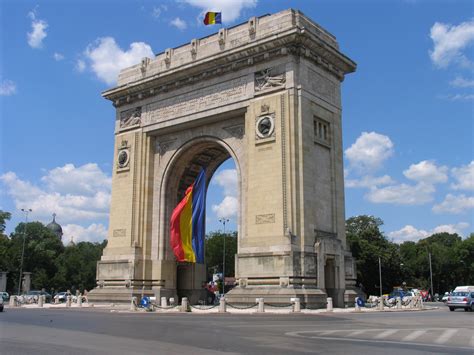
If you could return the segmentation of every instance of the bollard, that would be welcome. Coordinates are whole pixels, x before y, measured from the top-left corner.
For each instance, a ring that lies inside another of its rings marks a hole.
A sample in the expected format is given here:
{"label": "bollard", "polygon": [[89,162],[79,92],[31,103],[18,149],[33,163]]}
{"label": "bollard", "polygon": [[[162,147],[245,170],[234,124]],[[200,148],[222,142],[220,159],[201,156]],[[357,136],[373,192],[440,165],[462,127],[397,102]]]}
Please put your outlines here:
{"label": "bollard", "polygon": [[188,312],[189,305],[188,304],[188,299],[187,297],[183,297],[182,299],[181,308],[181,312]]}
{"label": "bollard", "polygon": [[291,298],[290,300],[293,304],[293,313],[297,313],[301,312],[301,305],[300,298]]}
{"label": "bollard", "polygon": [[16,307],[16,296],[11,296],[9,302],[9,306],[12,307]]}
{"label": "bollard", "polygon": [[136,311],[137,297],[133,296],[131,299],[130,310],[131,311]]}
{"label": "bollard", "polygon": [[220,300],[219,307],[219,313],[226,313],[226,301],[224,297],[223,296]]}
{"label": "bollard", "polygon": [[333,310],[333,301],[331,297],[328,297],[327,300],[327,312],[332,312]]}
{"label": "bollard", "polygon": [[161,297],[161,307],[167,307],[167,298],[165,297]]}
{"label": "bollard", "polygon": [[172,296],[169,300],[169,304],[172,306],[174,306],[175,302],[175,300]]}
{"label": "bollard", "polygon": [[421,296],[420,295],[419,301],[417,305],[418,307],[416,308],[421,309],[425,308],[424,307],[423,304],[423,300]]}
{"label": "bollard", "polygon": [[378,300],[378,309],[380,310],[384,310],[384,299],[383,297],[379,297]]}
{"label": "bollard", "polygon": [[71,307],[72,297],[71,295],[68,295],[66,301],[66,307]]}
{"label": "bollard", "polygon": [[77,304],[78,302],[78,307],[82,307],[82,294],[79,294],[78,297]]}
{"label": "bollard", "polygon": [[264,307],[264,298],[257,298],[256,301],[258,304],[257,314],[258,313],[263,313],[265,312]]}
{"label": "bollard", "polygon": [[401,309],[402,308],[401,299],[400,297],[396,297],[396,307],[397,309]]}
{"label": "bollard", "polygon": [[357,312],[361,312],[361,309],[358,302],[359,301],[359,297],[356,297],[355,300],[355,311]]}
{"label": "bollard", "polygon": [[44,301],[43,297],[44,297],[43,295],[39,295],[38,298],[38,307],[42,308],[43,306],[43,301]]}

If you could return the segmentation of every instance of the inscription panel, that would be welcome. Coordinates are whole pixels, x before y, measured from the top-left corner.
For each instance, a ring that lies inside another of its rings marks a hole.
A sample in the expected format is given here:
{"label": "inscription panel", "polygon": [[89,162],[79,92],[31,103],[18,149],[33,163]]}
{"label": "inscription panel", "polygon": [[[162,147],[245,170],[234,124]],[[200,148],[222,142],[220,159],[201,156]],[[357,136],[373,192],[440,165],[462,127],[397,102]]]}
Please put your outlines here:
{"label": "inscription panel", "polygon": [[125,237],[126,235],[126,230],[124,229],[114,229],[113,232],[113,237]]}
{"label": "inscription panel", "polygon": [[256,215],[256,224],[262,224],[275,223],[275,214],[264,214],[260,215]]}
{"label": "inscription panel", "polygon": [[146,120],[146,124],[152,124],[158,122],[180,117],[186,115],[224,106],[225,105],[240,101],[247,98],[246,91],[247,81],[247,77],[242,77],[183,94],[173,98],[166,99],[147,105],[148,116]]}

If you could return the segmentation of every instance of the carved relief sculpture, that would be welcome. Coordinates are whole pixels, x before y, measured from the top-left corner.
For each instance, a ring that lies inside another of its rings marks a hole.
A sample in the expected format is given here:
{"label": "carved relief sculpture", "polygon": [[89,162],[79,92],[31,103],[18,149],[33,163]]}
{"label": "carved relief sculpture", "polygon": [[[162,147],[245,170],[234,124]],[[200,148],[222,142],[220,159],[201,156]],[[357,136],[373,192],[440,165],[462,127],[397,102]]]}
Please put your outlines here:
{"label": "carved relief sculpture", "polygon": [[285,73],[277,75],[272,75],[272,68],[269,68],[255,73],[255,92],[266,90],[271,88],[280,87],[284,86],[286,82]]}
{"label": "carved relief sculpture", "polygon": [[120,113],[120,128],[124,128],[136,125],[139,125],[141,122],[141,116],[142,110],[140,106],[136,108],[124,111]]}

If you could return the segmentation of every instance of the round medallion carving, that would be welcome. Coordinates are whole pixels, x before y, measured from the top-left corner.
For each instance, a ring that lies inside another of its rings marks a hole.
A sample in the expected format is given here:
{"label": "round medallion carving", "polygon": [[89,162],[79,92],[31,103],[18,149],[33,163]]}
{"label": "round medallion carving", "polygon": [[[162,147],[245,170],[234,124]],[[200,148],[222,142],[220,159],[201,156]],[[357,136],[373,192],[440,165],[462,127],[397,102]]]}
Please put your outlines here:
{"label": "round medallion carving", "polygon": [[265,138],[269,137],[273,134],[274,130],[274,121],[273,117],[269,116],[263,116],[258,119],[258,120],[256,124],[256,133],[259,138]]}
{"label": "round medallion carving", "polygon": [[127,149],[122,149],[124,150],[120,150],[118,154],[118,166],[119,168],[123,168],[127,166],[129,162],[129,153]]}

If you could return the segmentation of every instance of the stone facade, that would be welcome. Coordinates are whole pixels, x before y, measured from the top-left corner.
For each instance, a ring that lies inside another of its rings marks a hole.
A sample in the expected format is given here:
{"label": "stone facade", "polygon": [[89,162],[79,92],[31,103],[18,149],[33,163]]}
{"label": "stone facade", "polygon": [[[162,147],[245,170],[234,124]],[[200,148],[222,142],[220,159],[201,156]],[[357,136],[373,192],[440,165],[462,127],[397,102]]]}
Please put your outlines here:
{"label": "stone facade", "polygon": [[329,294],[334,298],[336,307],[354,298],[355,265],[346,245],[344,225],[344,190],[340,86],[345,74],[355,71],[356,64],[341,53],[334,37],[298,11],[290,9],[276,14],[251,19],[245,23],[161,53],[121,72],[117,87],[102,93],[116,106],[115,151],[108,243],[97,270],[98,287],[89,294],[92,300],[129,300],[132,295],[187,296],[196,302],[201,296],[201,285],[206,276],[204,265],[177,264],[169,245],[169,223],[171,212],[203,165],[209,179],[222,162],[232,156],[237,167],[240,211],[238,218],[238,253],[236,257],[236,277],[239,285],[227,295],[229,302],[255,302],[255,297],[264,297],[271,302],[289,303],[289,297],[299,297],[308,305],[321,306]]}

